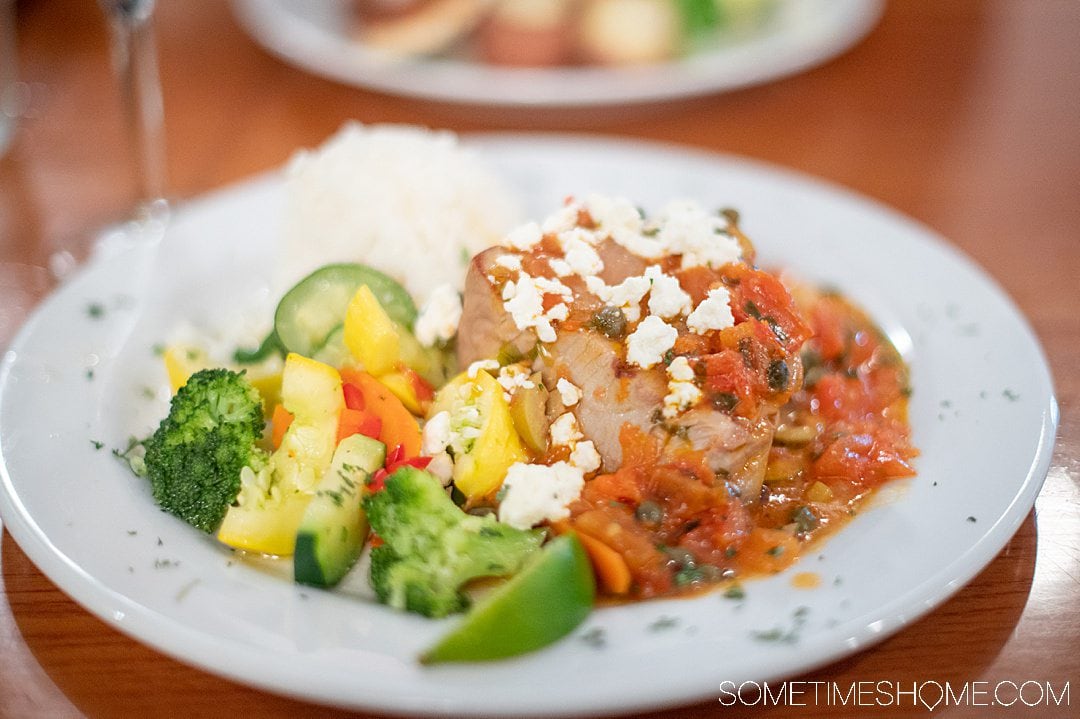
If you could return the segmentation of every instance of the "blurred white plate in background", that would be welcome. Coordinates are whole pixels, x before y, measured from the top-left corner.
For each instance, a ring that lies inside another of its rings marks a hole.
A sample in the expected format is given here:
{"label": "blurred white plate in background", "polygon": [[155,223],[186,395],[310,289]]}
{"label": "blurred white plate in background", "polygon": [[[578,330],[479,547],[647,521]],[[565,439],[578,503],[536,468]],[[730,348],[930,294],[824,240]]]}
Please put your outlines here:
{"label": "blurred white plate in background", "polygon": [[882,13],[882,0],[779,0],[774,18],[764,32],[680,59],[651,67],[595,67],[511,68],[453,59],[395,61],[352,38],[349,0],[233,0],[233,7],[242,26],[271,53],[310,72],[348,84],[403,95],[450,102],[515,106],[585,106],[658,101],[730,90],[764,82],[806,70],[847,50],[871,30]]}

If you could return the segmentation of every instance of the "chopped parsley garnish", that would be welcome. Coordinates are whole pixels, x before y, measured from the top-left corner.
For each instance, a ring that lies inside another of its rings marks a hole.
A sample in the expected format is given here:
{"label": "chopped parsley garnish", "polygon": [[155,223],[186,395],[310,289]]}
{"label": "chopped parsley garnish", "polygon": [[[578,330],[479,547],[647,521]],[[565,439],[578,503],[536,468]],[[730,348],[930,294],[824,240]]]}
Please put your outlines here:
{"label": "chopped parsley garnish", "polygon": [[677,626],[679,622],[677,618],[666,616],[662,616],[647,626],[650,631],[662,631],[671,629]]}
{"label": "chopped parsley garnish", "polygon": [[787,633],[780,627],[775,627],[769,630],[759,631],[752,632],[752,636],[756,639],[761,641],[776,642],[793,642],[794,638],[791,634]]}
{"label": "chopped parsley garnish", "polygon": [[818,527],[819,523],[819,519],[808,506],[803,505],[794,510],[792,516],[792,521],[795,523],[797,531],[801,533],[807,533],[812,531]]}
{"label": "chopped parsley garnish", "polygon": [[809,607],[801,606],[794,611],[791,626],[786,629],[780,626],[774,627],[768,630],[750,632],[752,637],[760,641],[794,644],[799,641],[800,633],[806,622],[809,611]]}
{"label": "chopped parsley garnish", "polygon": [[607,645],[606,634],[603,628],[598,627],[594,627],[583,633],[580,638],[584,643],[594,649],[602,649]]}
{"label": "chopped parsley garnish", "polygon": [[184,586],[177,592],[176,597],[177,602],[183,601],[193,588],[199,584],[200,580],[196,578],[192,580]]}

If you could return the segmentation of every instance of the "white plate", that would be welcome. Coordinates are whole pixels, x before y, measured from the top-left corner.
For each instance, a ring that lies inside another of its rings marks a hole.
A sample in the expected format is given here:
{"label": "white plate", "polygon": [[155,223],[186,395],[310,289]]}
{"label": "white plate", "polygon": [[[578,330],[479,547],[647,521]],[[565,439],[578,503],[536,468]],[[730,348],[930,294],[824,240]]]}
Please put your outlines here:
{"label": "white plate", "polygon": [[[481,666],[422,668],[414,657],[451,625],[399,613],[365,600],[364,578],[358,575],[342,593],[304,589],[237,561],[213,541],[155,508],[146,487],[108,452],[151,427],[166,411],[164,372],[150,348],[183,318],[211,317],[229,307],[270,306],[267,284],[279,232],[283,185],[274,175],[225,190],[181,208],[160,247],[128,247],[96,260],[41,306],[4,357],[0,385],[1,511],[14,538],[43,572],[80,603],[118,629],[186,662],[267,690],[338,705],[412,713],[591,714],[634,710],[716,697],[726,681],[783,677],[827,663],[878,641],[941,603],[991,561],[1029,512],[1048,467],[1057,417],[1049,372],[1037,342],[1020,314],[992,281],[942,239],[897,213],[818,181],[750,162],[657,146],[559,136],[494,136],[471,141],[524,198],[532,215],[545,214],[569,192],[626,194],[652,209],[674,196],[694,196],[710,206],[738,206],[765,263],[795,266],[804,276],[838,286],[869,308],[911,362],[915,392],[911,405],[919,477],[895,486],[822,548],[779,576],[747,583],[745,602],[713,595],[599,609],[569,639],[522,659]],[[818,572],[824,581],[818,590],[795,589],[791,577],[801,571]],[[765,642],[754,635],[774,628],[797,629],[794,642]],[[598,649],[582,637],[595,629],[607,640]],[[107,308],[100,320],[87,317],[92,302]]]}
{"label": "white plate", "polygon": [[644,68],[503,68],[465,60],[444,59],[400,61],[367,47],[349,36],[349,0],[234,0],[233,7],[242,26],[271,53],[311,72],[349,84],[398,94],[452,102],[525,106],[584,106],[665,100],[745,87],[803,71],[822,63],[848,49],[871,30],[882,13],[882,0],[781,0],[773,21],[762,33],[676,61]]}

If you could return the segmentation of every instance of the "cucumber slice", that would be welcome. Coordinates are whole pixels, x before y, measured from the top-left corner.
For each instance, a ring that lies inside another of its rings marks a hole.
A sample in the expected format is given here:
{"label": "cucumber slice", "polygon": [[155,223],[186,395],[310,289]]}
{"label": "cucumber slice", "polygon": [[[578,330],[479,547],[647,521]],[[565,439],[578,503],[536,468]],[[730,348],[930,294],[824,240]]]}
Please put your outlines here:
{"label": "cucumber slice", "polygon": [[297,583],[321,587],[332,587],[342,579],[359,557],[368,533],[368,523],[361,507],[361,501],[369,475],[384,465],[386,446],[376,440],[357,434],[343,439],[336,448],[330,468],[324,476],[306,509],[297,531],[294,556],[294,576]]}
{"label": "cucumber slice", "polygon": [[280,343],[277,337],[276,332],[272,329],[261,342],[257,348],[247,348],[241,347],[236,349],[233,355],[233,359],[237,364],[246,365],[257,364],[267,359],[274,354],[284,356]]}
{"label": "cucumber slice", "polygon": [[339,325],[326,339],[322,346],[314,354],[314,359],[337,368],[355,365],[355,361],[344,342],[344,325]]}
{"label": "cucumber slice", "polygon": [[383,273],[361,264],[331,264],[318,269],[291,288],[280,301],[275,312],[275,332],[284,350],[311,357],[321,348],[344,320],[346,308],[360,285],[367,285],[390,317],[395,321],[411,330],[417,314],[416,306],[406,290],[397,282]]}

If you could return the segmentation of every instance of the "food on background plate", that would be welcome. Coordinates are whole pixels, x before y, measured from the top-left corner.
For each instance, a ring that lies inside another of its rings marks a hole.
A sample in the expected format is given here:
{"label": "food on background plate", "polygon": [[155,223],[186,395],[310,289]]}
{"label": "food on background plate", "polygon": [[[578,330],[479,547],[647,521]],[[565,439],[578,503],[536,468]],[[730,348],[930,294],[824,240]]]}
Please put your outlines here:
{"label": "food on background plate", "polygon": [[493,4],[492,0],[364,0],[356,3],[355,7],[360,23],[358,31],[368,45],[402,55],[427,55],[444,51],[478,26]]}
{"label": "food on background plate", "polygon": [[774,0],[354,0],[355,35],[364,45],[395,57],[444,57],[461,58],[505,66],[540,67],[575,65],[633,66],[660,63],[752,36],[767,27],[779,4]]}
{"label": "food on background plate", "polygon": [[[495,659],[537,649],[571,632],[597,600],[630,601],[682,595],[781,570],[796,562],[807,544],[841,526],[882,482],[914,474],[906,413],[909,375],[901,357],[866,314],[835,292],[816,289],[762,270],[734,211],[711,212],[688,200],[673,201],[651,217],[626,199],[597,196],[568,201],[545,220],[523,224],[474,256],[456,289],[431,291],[419,311],[406,284],[407,268],[337,262],[315,269],[282,295],[263,346],[238,352],[227,367],[204,368],[165,357],[175,395],[168,415],[131,465],[150,480],[157,504],[236,550],[291,559],[296,582],[331,588],[350,572],[368,544],[374,597],[392,607],[438,618],[473,607],[461,625],[423,655],[425,663]],[[328,167],[338,161],[336,150],[321,158]],[[378,225],[394,239],[393,222]]]}

